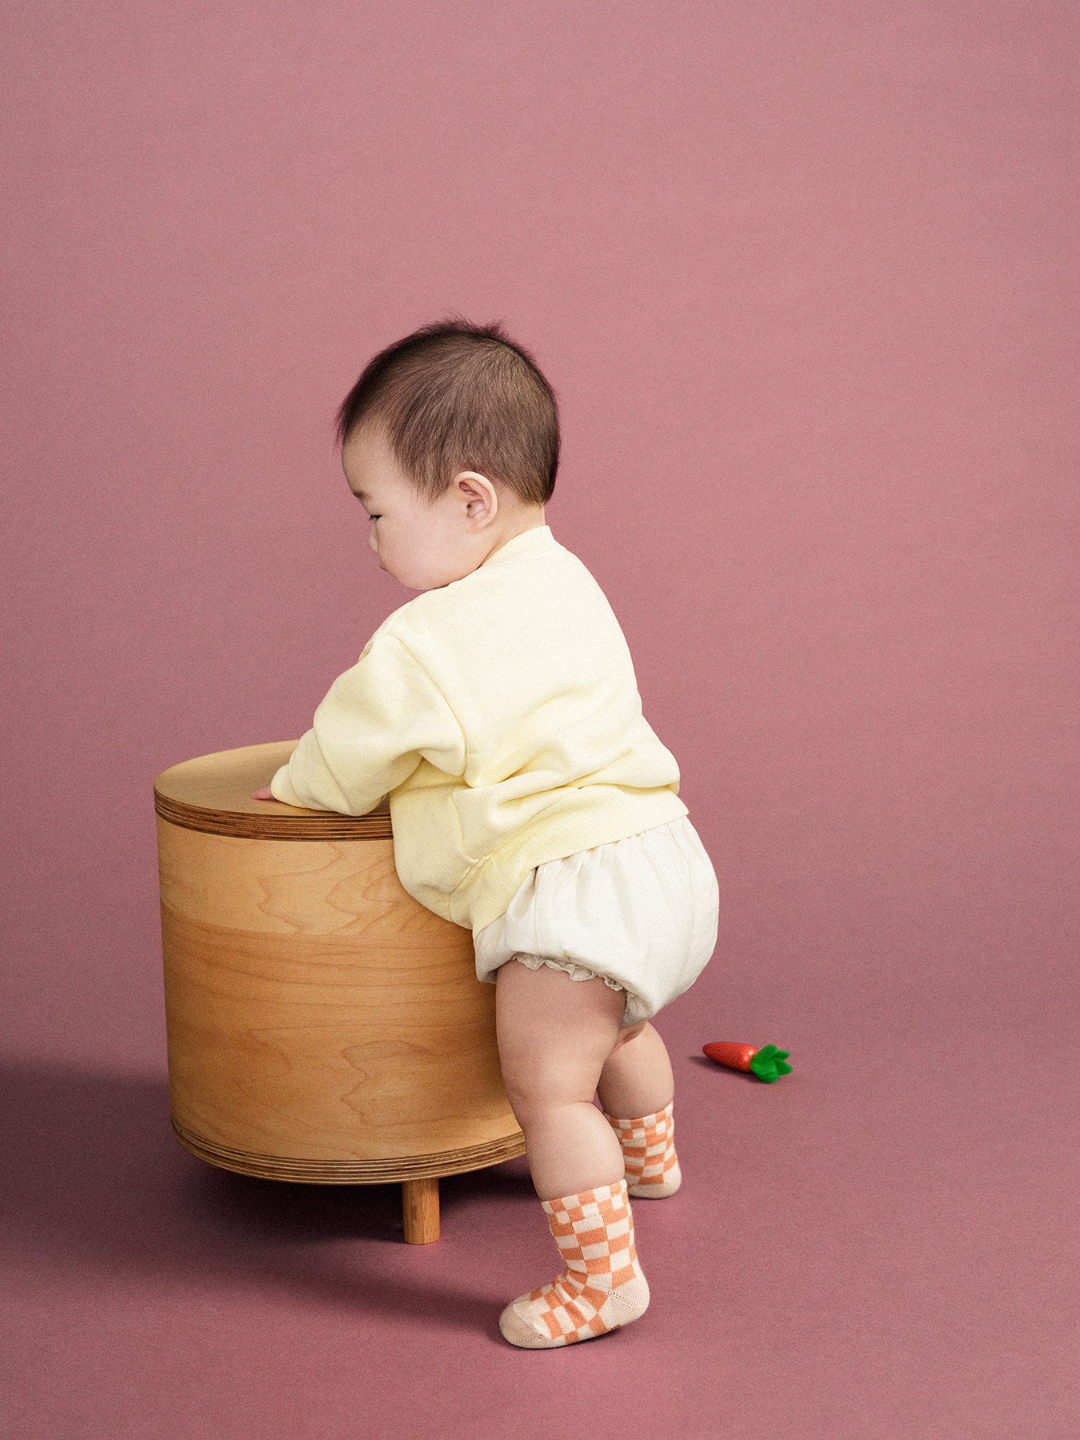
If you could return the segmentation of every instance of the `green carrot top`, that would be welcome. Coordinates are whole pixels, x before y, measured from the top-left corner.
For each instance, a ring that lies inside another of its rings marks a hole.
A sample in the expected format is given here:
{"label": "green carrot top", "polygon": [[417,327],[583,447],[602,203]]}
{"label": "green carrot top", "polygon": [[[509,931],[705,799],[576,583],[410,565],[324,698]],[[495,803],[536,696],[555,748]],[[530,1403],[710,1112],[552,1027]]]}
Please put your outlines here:
{"label": "green carrot top", "polygon": [[767,1044],[755,1053],[750,1062],[750,1069],[764,1082],[773,1083],[781,1076],[792,1072],[792,1066],[787,1062],[790,1052],[780,1049],[772,1044]]}

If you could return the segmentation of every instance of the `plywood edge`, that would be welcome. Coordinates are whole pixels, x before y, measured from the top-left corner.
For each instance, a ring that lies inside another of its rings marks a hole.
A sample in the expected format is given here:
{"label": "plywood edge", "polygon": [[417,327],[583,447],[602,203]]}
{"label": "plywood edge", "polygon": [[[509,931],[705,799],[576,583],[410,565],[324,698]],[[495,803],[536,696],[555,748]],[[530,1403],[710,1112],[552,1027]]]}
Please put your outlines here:
{"label": "plywood edge", "polygon": [[379,1184],[442,1177],[488,1167],[525,1154],[525,1139],[520,1129],[491,1141],[451,1150],[418,1155],[364,1160],[323,1160],[266,1155],[223,1146],[198,1135],[185,1127],[173,1115],[171,1123],[178,1142],[192,1154],[215,1167],[261,1178],[302,1183],[329,1184]]}
{"label": "plywood edge", "polygon": [[294,841],[391,840],[393,835],[390,815],[386,812],[376,812],[363,816],[349,816],[331,812],[304,812],[283,806],[273,814],[255,815],[202,807],[164,795],[155,788],[155,812],[162,820],[181,828],[234,838]]}
{"label": "plywood edge", "polygon": [[160,818],[182,828],[245,839],[319,840],[384,839],[392,837],[388,805],[385,799],[375,811],[363,816],[342,815],[336,812],[301,809],[274,800],[254,801],[251,792],[269,784],[276,770],[289,759],[298,741],[292,740],[247,746],[191,758],[160,771],[154,782],[155,808]]}

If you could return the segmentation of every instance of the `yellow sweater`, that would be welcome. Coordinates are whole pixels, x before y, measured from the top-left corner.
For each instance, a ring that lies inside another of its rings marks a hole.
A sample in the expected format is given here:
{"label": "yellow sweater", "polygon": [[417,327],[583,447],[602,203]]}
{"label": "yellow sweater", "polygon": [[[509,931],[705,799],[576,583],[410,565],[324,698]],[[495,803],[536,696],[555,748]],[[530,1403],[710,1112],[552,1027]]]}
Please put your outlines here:
{"label": "yellow sweater", "polygon": [[586,567],[542,526],[518,534],[467,577],[418,596],[392,614],[371,638],[356,665],[335,680],[290,760],[272,779],[272,792],[283,803],[356,815],[367,813],[389,792],[398,872],[405,889],[430,910],[476,932],[501,915],[531,868],[632,835],[688,813],[678,794],[677,762],[644,720],[629,650],[610,605]]}

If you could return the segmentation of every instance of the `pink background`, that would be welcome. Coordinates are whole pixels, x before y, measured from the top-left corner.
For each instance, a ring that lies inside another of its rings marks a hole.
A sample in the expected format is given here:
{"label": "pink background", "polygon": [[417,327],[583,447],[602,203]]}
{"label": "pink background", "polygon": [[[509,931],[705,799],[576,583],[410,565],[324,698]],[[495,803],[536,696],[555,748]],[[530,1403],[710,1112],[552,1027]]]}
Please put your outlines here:
{"label": "pink background", "polygon": [[[873,1145],[902,1120],[908,1086],[935,1065],[934,1116],[955,1114],[943,1156],[1002,1107],[1019,1106],[1011,1141],[987,1131],[967,1220],[939,1252],[951,1256],[973,1214],[1004,1224],[996,1183],[1016,1171],[1011,1228],[1044,1257],[1062,1173],[1050,1134],[1073,1135],[1077,1090],[1052,1057],[1075,1040],[1078,844],[1075,409],[1076,11],[1058,0],[666,3],[236,3],[37,2],[8,7],[5,27],[7,354],[3,561],[11,624],[6,675],[3,1050],[16,1074],[154,1085],[165,1067],[151,780],[165,766],[203,752],[301,734],[326,687],[405,592],[375,569],[331,442],[334,409],[374,350],[446,312],[500,321],[534,351],[561,398],[565,454],[549,523],[605,587],[632,645],[648,718],[682,763],[685,796],[719,873],[723,916],[717,960],[669,1017],[689,1091],[711,1079],[685,1059],[706,1039],[779,1040],[804,1057],[805,1088],[849,1054],[878,1097],[853,1125]],[[923,1371],[885,1381],[898,1429],[874,1428],[875,1407],[837,1432],[779,1360],[740,1413],[749,1428],[782,1419],[800,1440],[819,1434],[1021,1436],[1030,1390],[944,1390],[954,1408],[911,1418]],[[990,1385],[1018,1338],[1005,1310],[993,1340],[968,1338]],[[1058,1326],[1049,1313],[1023,1374],[1045,1375]],[[835,1098],[826,1083],[792,1133],[790,1157]],[[94,1433],[74,1409],[42,1422],[42,1435]],[[703,1399],[681,1433],[742,1435],[734,1418],[712,1431]],[[996,1098],[954,1091],[966,1069],[988,1069]],[[915,1334],[937,1262],[907,1294]],[[838,1335],[862,1273],[858,1264],[830,1314]],[[768,1283],[813,1293],[816,1279],[777,1271]],[[975,1274],[998,1243],[989,1231],[963,1272]],[[294,1415],[289,1434],[338,1434],[332,1416],[306,1430]],[[942,1181],[904,1162],[920,1195]],[[926,1131],[910,1135],[906,1158],[926,1157]]]}

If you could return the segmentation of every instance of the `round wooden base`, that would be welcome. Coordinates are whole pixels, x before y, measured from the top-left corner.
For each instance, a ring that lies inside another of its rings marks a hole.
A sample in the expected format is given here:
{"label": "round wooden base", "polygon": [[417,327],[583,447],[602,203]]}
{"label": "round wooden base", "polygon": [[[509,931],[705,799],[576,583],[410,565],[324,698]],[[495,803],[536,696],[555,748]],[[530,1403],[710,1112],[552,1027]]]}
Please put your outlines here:
{"label": "round wooden base", "polygon": [[499,1140],[449,1151],[376,1160],[317,1160],[266,1155],[230,1148],[201,1137],[184,1127],[174,1116],[171,1120],[172,1128],[178,1140],[190,1153],[217,1167],[260,1178],[305,1183],[354,1185],[394,1183],[422,1179],[435,1179],[488,1167],[525,1154],[524,1137],[521,1132]]}
{"label": "round wooden base", "polygon": [[524,1153],[524,1141],[502,1086],[495,1033],[494,988],[476,980],[471,933],[433,914],[405,892],[396,875],[389,812],[352,817],[251,800],[294,747],[288,741],[201,757],[163,772],[156,785],[172,1126],[183,1147],[213,1166],[263,1178],[318,1184],[403,1183],[406,1240],[425,1244],[438,1235],[438,1178],[488,1166]]}

